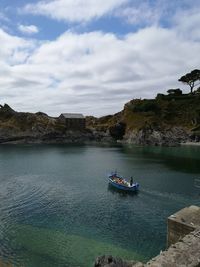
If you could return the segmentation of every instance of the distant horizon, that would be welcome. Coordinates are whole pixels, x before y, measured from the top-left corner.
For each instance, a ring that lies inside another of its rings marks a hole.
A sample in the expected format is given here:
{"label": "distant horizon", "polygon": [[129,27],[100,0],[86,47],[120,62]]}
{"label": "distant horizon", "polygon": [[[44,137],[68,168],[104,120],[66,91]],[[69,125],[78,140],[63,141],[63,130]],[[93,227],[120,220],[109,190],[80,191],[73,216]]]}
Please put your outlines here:
{"label": "distant horizon", "polygon": [[185,93],[189,89],[178,81],[180,77],[194,69],[199,69],[200,39],[200,0],[177,0],[172,2],[164,0],[109,0],[105,1],[95,0],[51,0],[47,1],[35,0],[1,0],[0,5],[0,39],[1,45],[0,58],[1,62],[0,83],[0,102],[9,104],[13,109],[28,112],[37,112],[41,110],[53,117],[64,112],[76,112],[91,116],[100,117],[116,113],[123,109],[124,104],[135,98],[154,98],[158,92],[165,93],[168,88],[181,88]]}

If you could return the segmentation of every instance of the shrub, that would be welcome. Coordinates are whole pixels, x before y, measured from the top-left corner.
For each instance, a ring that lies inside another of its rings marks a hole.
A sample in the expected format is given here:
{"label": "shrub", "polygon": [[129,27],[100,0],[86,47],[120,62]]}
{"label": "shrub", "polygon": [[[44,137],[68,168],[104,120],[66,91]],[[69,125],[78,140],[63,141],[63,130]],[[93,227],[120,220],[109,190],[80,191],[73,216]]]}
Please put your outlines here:
{"label": "shrub", "polygon": [[159,111],[159,108],[156,102],[154,101],[156,100],[141,100],[143,101],[139,102],[134,106],[133,111],[136,112],[155,112]]}

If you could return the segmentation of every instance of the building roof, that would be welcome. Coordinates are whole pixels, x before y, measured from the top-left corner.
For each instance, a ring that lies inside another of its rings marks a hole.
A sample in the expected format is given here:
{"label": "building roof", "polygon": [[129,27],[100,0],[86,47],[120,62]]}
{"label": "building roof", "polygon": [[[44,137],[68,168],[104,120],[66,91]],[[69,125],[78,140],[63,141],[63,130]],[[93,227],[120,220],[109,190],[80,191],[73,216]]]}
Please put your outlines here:
{"label": "building roof", "polygon": [[84,118],[83,114],[77,113],[62,113],[61,115],[65,117],[66,119],[69,118],[83,119]]}

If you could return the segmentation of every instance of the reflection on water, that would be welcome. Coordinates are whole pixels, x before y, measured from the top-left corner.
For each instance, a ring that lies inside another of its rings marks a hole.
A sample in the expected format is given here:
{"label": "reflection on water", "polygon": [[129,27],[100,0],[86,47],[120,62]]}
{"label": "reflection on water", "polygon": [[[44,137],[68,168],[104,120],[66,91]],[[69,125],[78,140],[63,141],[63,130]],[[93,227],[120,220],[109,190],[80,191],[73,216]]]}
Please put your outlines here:
{"label": "reflection on water", "polygon": [[[200,147],[159,148],[126,146],[62,146],[32,146],[0,146],[0,157],[0,258],[3,262],[22,267],[67,267],[90,267],[98,255],[107,254],[117,255],[129,259],[146,260],[155,255],[166,246],[166,217],[183,207],[194,204],[200,205],[199,188],[194,186],[195,181],[200,175]],[[141,185],[139,192],[126,192],[120,191],[108,185],[106,174],[116,169],[126,177],[133,176]]]}

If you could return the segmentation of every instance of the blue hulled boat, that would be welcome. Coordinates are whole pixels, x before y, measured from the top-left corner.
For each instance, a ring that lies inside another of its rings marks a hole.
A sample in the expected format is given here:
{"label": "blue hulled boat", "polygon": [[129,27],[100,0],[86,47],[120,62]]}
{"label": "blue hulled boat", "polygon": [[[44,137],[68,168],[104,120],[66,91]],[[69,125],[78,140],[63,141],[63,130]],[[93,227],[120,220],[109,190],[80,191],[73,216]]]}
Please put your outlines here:
{"label": "blue hulled boat", "polygon": [[139,187],[139,183],[135,182],[134,182],[131,184],[125,179],[120,176],[115,172],[110,174],[109,173],[108,179],[109,177],[109,184],[116,188],[120,190],[129,191],[138,191]]}

